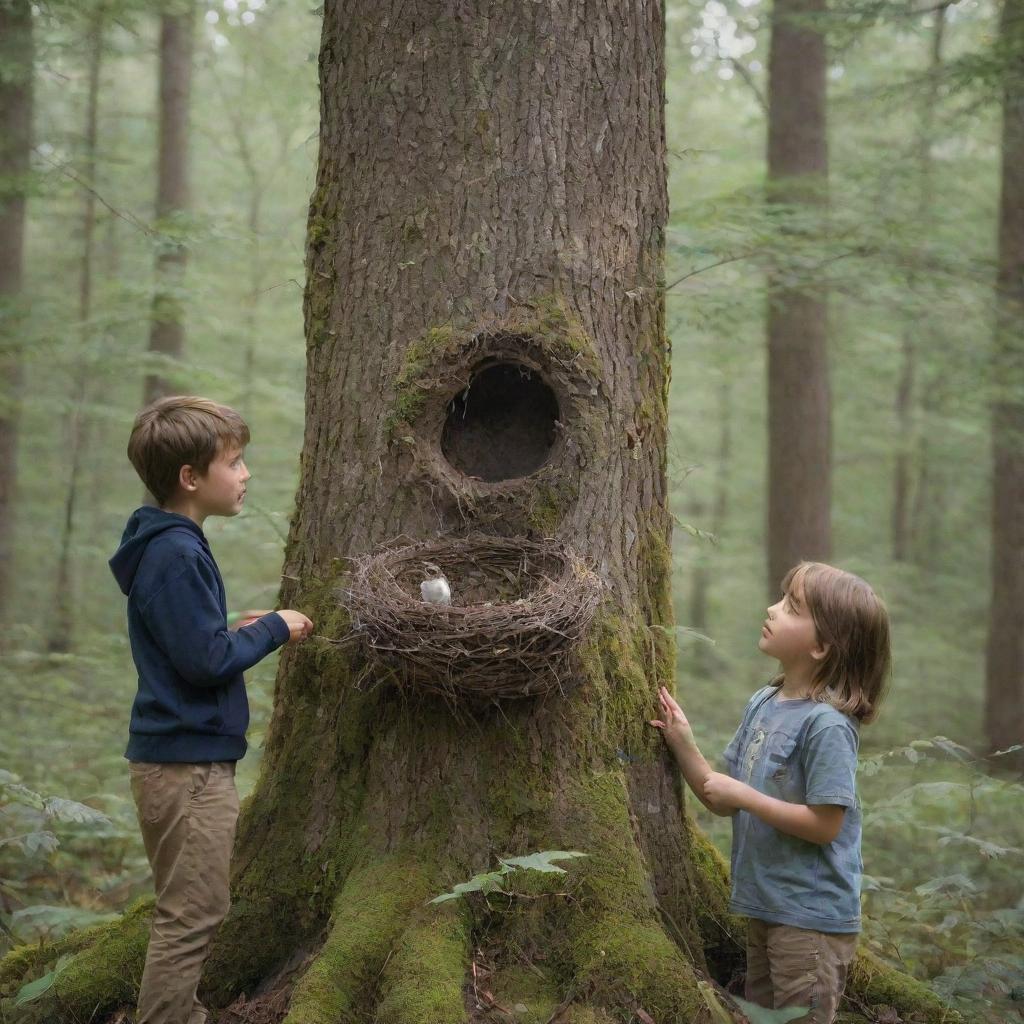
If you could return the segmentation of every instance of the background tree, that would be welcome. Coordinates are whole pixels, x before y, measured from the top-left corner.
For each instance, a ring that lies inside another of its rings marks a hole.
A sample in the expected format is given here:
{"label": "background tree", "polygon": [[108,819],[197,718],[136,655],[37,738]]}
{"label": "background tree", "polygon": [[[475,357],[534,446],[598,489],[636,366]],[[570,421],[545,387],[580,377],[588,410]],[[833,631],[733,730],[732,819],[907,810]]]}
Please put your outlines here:
{"label": "background tree", "polygon": [[[768,367],[768,568],[770,592],[774,593],[786,572],[801,559],[827,559],[831,552],[831,405],[827,347],[828,315],[824,289],[813,268],[801,267],[792,256],[785,267],[771,272],[767,311]],[[768,198],[781,212],[790,214],[795,235],[820,232],[827,185],[828,149],[826,126],[826,48],[821,26],[825,0],[775,0],[772,7],[768,97]]]}
{"label": "background tree", "polygon": [[161,15],[159,54],[159,124],[156,209],[157,225],[163,236],[156,258],[155,282],[148,350],[154,358],[144,386],[144,404],[175,390],[167,374],[167,360],[181,359],[185,335],[183,300],[184,276],[187,259],[184,216],[189,206],[189,111],[192,73],[195,8],[190,0],[173,0]]}
{"label": "background tree", "polygon": [[[999,214],[995,349],[993,363],[992,441],[993,457],[992,488],[992,587],[986,667],[986,730],[993,752],[1024,742],[1024,103],[1024,4],[1019,0],[1005,0],[1000,27],[1001,56],[1004,62],[1001,199]],[[1024,757],[1017,755],[1016,762],[1024,766]]]}
{"label": "background tree", "polygon": [[71,649],[74,626],[74,601],[73,539],[89,430],[88,392],[96,359],[93,350],[94,325],[92,321],[95,264],[96,200],[99,109],[105,13],[102,3],[87,13],[85,49],[88,57],[86,105],[81,168],[82,181],[81,252],[78,276],[78,330],[80,349],[73,374],[73,390],[69,400],[67,423],[68,477],[65,495],[52,616],[48,641],[49,651],[65,653]]}
{"label": "background tree", "polygon": [[24,255],[26,194],[29,180],[32,118],[33,39],[31,5],[27,0],[5,0],[0,5],[0,383],[0,514],[0,622],[6,622],[12,586],[14,531],[14,500],[17,477],[18,432],[22,382],[22,291]]}
{"label": "background tree", "polygon": [[[892,555],[895,561],[904,561],[910,556],[913,524],[911,494],[915,440],[922,446],[920,456],[922,464],[927,462],[928,450],[919,434],[914,415],[920,323],[906,323],[902,341],[902,363],[897,386],[895,407],[898,436],[893,476]],[[926,238],[932,219],[935,198],[932,151],[941,81],[942,49],[945,32],[947,5],[942,5],[935,11],[933,28],[930,40],[927,85],[922,98],[916,142],[919,182],[916,218],[922,237]],[[914,290],[920,275],[920,267],[912,265],[907,276],[907,289]],[[925,403],[929,404],[929,394],[940,383],[933,378],[926,385]],[[921,486],[919,496],[921,502],[928,501],[927,486]],[[928,478],[923,464],[920,470],[922,483]]]}

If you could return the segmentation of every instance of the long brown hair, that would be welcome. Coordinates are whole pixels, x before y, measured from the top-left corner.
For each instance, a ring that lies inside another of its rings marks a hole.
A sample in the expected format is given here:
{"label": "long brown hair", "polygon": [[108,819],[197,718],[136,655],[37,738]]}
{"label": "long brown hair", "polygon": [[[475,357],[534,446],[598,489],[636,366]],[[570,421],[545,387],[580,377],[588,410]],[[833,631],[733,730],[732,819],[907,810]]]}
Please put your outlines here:
{"label": "long brown hair", "polygon": [[[839,710],[866,724],[877,718],[880,705],[888,690],[891,664],[890,629],[887,607],[868,583],[856,575],[820,562],[802,562],[787,573],[782,583],[783,591],[789,593],[796,584],[802,584],[804,599],[812,617],[819,642],[829,650],[815,672],[810,695],[812,699],[830,703]],[[778,677],[772,684],[781,685],[783,677]]]}

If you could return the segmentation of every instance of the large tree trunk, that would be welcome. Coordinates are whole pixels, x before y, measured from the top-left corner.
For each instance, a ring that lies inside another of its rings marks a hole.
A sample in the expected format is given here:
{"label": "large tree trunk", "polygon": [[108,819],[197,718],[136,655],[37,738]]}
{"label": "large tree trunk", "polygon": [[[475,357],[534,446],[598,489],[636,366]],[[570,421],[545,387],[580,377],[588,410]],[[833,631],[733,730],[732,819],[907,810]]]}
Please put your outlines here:
{"label": "large tree trunk", "polygon": [[[473,4],[444,9],[424,0],[382,10],[369,0],[326,4],[321,54],[321,151],[309,222],[306,321],[308,357],[307,427],[281,601],[310,611],[322,636],[339,637],[352,626],[343,605],[350,557],[409,539],[453,539],[469,531],[570,545],[606,579],[605,599],[565,691],[484,708],[396,689],[359,649],[315,640],[282,655],[260,781],[241,818],[234,865],[233,906],[206,969],[203,993],[214,1006],[254,992],[287,1011],[288,1024],[453,1024],[484,1019],[475,1003],[526,1004],[539,1020],[603,1024],[643,1011],[660,1024],[710,1020],[699,970],[726,982],[742,964],[741,925],[729,915],[723,862],[682,813],[678,777],[647,723],[658,684],[672,684],[669,521],[666,499],[667,355],[661,277],[666,208],[662,10],[658,3]],[[65,1018],[131,997],[144,943],[143,910],[103,932],[57,981],[54,999]],[[524,883],[524,898],[429,906],[426,900],[509,855],[554,849],[584,851],[554,888]],[[40,956],[29,949],[8,960],[0,979],[37,970]],[[884,974],[868,959],[855,984],[862,999]],[[940,1007],[889,984],[895,1003]]]}
{"label": "large tree trunk", "polygon": [[180,358],[183,352],[185,331],[182,292],[188,251],[180,238],[181,226],[180,219],[189,207],[188,153],[189,116],[195,12],[190,0],[175,4],[161,16],[159,91],[158,179],[156,209],[158,226],[164,235],[156,256],[155,288],[151,317],[149,351],[156,363],[145,379],[143,400],[147,403],[176,390],[162,362]]}
{"label": "large tree trunk", "polygon": [[[645,722],[655,683],[672,679],[665,460],[667,350],[660,283],[666,207],[661,9],[650,2],[629,9],[506,5],[461,8],[439,19],[436,6],[420,2],[397,9],[385,26],[370,3],[327,5],[321,56],[321,152],[309,226],[307,426],[296,513],[287,556],[284,602],[309,608],[328,637],[344,630],[337,561],[404,537],[416,539],[476,532],[566,540],[608,580],[608,598],[570,695],[479,710],[400,696],[359,678],[359,655],[327,648],[283,656],[261,784],[240,830],[238,901],[207,976],[222,1000],[267,978],[304,948],[316,954],[292,993],[290,1021],[327,1020],[365,1004],[367,1019],[461,1021],[467,1017],[463,989],[473,949],[485,936],[462,911],[423,908],[426,897],[495,864],[498,855],[568,847],[590,855],[567,884],[573,898],[547,897],[491,920],[492,989],[516,1003],[516,945],[533,959],[555,1004],[574,990],[579,1004],[642,1006],[657,1017],[689,1019],[702,1005],[692,968],[706,966],[699,919],[703,881],[694,874],[674,776]],[[471,424],[445,456],[441,441],[452,403],[468,387],[488,396],[479,407],[457,406]],[[248,939],[284,917],[295,926],[253,950]],[[478,374],[491,361],[529,371],[533,385],[500,369]],[[558,426],[542,401],[531,405],[535,387],[555,396]],[[296,785],[311,797],[300,804],[284,791]],[[265,884],[286,869],[286,887]]]}
{"label": "large tree trunk", "polygon": [[26,0],[3,0],[0,4],[0,623],[7,621],[14,567],[14,525],[19,413],[22,379],[21,324],[27,182],[30,166],[32,108],[33,44],[31,4]]}
{"label": "large tree trunk", "polygon": [[[824,286],[811,279],[793,284],[794,267],[780,275],[770,274],[767,319],[768,363],[768,568],[770,592],[775,593],[784,574],[801,559],[826,559],[831,551],[831,405],[827,352],[827,304]],[[827,183],[826,86],[826,48],[821,26],[826,0],[774,0],[769,65],[768,164],[768,201],[803,211],[802,220],[824,215]]]}
{"label": "large tree trunk", "polygon": [[1001,36],[1008,64],[1005,73],[1002,148],[1002,181],[999,230],[999,257],[992,410],[993,481],[992,490],[992,588],[986,666],[985,726],[989,745],[995,751],[1024,742],[1024,0],[1005,0],[1001,23]]}
{"label": "large tree trunk", "polygon": [[[892,537],[892,556],[895,561],[909,560],[912,547],[912,526],[917,520],[911,518],[911,483],[915,431],[921,427],[915,425],[914,401],[916,390],[918,342],[922,324],[915,318],[909,318],[902,335],[901,364],[894,408],[897,428],[896,451],[893,474]],[[934,201],[933,165],[932,152],[935,116],[939,93],[942,51],[946,22],[946,6],[940,6],[934,13],[935,20],[930,43],[929,78],[922,104],[916,144],[917,182],[916,229],[924,239],[931,225]],[[913,266],[907,276],[907,288],[912,294],[918,285],[918,272]],[[922,456],[927,457],[927,449],[922,449]]]}

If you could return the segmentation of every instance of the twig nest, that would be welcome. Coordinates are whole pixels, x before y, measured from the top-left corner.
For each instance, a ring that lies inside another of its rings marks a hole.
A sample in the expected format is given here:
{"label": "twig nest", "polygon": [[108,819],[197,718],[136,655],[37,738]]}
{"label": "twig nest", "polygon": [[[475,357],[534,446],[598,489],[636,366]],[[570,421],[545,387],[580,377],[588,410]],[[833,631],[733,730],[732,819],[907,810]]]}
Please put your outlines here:
{"label": "twig nest", "polygon": [[[600,600],[602,581],[573,551],[555,542],[476,535],[383,549],[357,559],[341,597],[351,616],[353,637],[363,640],[369,658],[392,669],[401,685],[465,702],[518,698],[569,690],[573,673],[573,653],[581,643]],[[421,596],[422,582],[441,573],[450,586],[450,605],[432,604]]]}

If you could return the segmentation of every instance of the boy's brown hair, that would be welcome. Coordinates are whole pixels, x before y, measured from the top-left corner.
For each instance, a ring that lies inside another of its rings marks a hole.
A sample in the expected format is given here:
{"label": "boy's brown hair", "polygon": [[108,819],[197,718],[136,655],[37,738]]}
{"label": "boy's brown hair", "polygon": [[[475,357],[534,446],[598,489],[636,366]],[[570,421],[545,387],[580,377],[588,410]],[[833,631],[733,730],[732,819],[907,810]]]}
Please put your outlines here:
{"label": "boy's brown hair", "polygon": [[[823,563],[802,561],[788,573],[782,583],[783,592],[789,592],[798,583],[802,585],[805,603],[812,617],[819,642],[828,646],[828,652],[819,665],[815,674],[810,695],[812,699],[828,702],[844,713],[866,724],[877,718],[880,705],[888,690],[891,664],[890,629],[887,608],[868,583],[858,576]],[[781,685],[782,677],[772,682]]]}
{"label": "boy's brown hair", "polygon": [[243,447],[249,443],[250,431],[242,417],[230,407],[197,396],[169,396],[157,400],[139,412],[135,420],[127,448],[128,457],[142,481],[159,504],[163,505],[174,493],[182,466],[190,465],[200,474],[205,473],[218,452],[231,443]]}

